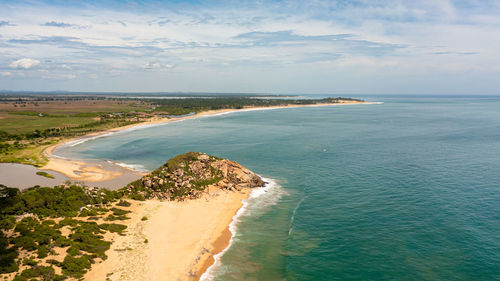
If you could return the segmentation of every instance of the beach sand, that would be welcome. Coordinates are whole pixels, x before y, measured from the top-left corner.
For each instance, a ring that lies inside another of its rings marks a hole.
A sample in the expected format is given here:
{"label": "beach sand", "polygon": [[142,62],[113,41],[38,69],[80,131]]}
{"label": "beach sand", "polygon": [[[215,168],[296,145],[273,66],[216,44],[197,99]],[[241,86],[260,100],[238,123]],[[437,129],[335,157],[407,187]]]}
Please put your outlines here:
{"label": "beach sand", "polygon": [[[217,254],[228,246],[231,236],[228,227],[233,217],[242,206],[242,200],[247,199],[251,190],[246,190],[239,192],[216,190],[198,199],[179,202],[163,202],[154,200],[142,201],[133,201],[131,219],[127,221],[120,222],[128,226],[125,236],[115,235],[111,249],[107,252],[108,258],[103,262],[93,265],[91,270],[85,276],[85,280],[132,280],[136,281],[173,280],[198,280],[202,274],[214,261],[213,255]],[[141,220],[144,216],[148,220]]]}

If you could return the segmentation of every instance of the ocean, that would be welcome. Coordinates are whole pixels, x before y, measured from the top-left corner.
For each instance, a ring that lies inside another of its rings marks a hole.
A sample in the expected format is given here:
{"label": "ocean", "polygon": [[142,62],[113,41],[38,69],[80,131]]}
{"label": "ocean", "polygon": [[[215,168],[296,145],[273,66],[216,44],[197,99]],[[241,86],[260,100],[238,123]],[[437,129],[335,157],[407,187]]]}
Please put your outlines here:
{"label": "ocean", "polygon": [[271,184],[259,194],[249,199],[245,209],[231,227],[235,233],[231,245],[206,276],[215,280],[500,280],[500,97],[370,97],[366,100],[383,102],[383,104],[280,109],[240,112],[193,119],[113,134],[56,150],[55,154],[70,158],[110,160],[145,170],[151,170],[161,165],[172,156],[189,151],[199,151],[236,161],[267,179]]}

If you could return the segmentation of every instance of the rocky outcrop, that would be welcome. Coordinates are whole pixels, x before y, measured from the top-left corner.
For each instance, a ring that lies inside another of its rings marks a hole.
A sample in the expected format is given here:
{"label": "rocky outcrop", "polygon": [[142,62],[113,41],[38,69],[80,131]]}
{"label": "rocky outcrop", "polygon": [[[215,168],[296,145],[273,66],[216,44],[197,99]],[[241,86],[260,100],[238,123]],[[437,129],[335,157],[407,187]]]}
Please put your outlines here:
{"label": "rocky outcrop", "polygon": [[147,199],[154,198],[162,200],[183,200],[187,198],[197,198],[204,193],[219,189],[238,191],[247,188],[263,186],[265,183],[259,176],[235,162],[202,153],[194,152],[189,152],[177,156],[167,161],[166,164],[140,179],[129,184],[124,190],[131,198],[138,199]]}

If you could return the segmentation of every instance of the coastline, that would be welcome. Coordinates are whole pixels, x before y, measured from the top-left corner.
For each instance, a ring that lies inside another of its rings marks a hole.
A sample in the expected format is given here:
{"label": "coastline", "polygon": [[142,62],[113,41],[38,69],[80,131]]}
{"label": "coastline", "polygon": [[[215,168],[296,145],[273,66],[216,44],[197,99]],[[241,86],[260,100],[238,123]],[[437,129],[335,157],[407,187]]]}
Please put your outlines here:
{"label": "coastline", "polygon": [[84,280],[199,280],[202,275],[215,261],[214,256],[227,248],[230,244],[232,234],[229,228],[233,218],[244,205],[243,201],[249,198],[251,189],[245,189],[239,192],[223,190],[217,190],[197,199],[182,201],[160,201],[156,200],[138,201],[131,201],[131,219],[120,223],[128,225],[125,236],[116,235],[112,237],[113,242],[110,249],[107,253],[108,257],[105,261],[94,264],[89,272],[84,276]]}
{"label": "coastline", "polygon": [[[126,235],[113,237],[107,260],[93,265],[91,269],[85,276],[85,280],[145,280],[165,280],[165,276],[170,280],[207,280],[207,274],[220,257],[230,245],[234,234],[233,225],[239,213],[244,211],[246,202],[251,194],[251,189],[240,192],[224,191],[219,190],[197,199],[180,202],[149,200],[143,202],[135,201],[131,209],[131,220],[122,222],[128,226]],[[122,170],[110,169],[102,165],[79,160],[61,158],[53,154],[58,147],[70,143],[78,143],[86,139],[104,136],[112,133],[150,125],[163,124],[193,118],[218,115],[241,111],[265,110],[286,108],[368,104],[377,104],[372,102],[348,102],[344,103],[328,103],[305,105],[298,105],[215,110],[203,112],[198,114],[179,118],[162,118],[112,129],[60,142],[49,147],[42,152],[50,161],[42,169],[58,172],[74,180],[98,183],[98,182],[114,180],[128,174],[134,174],[139,178],[144,174],[133,169],[119,166],[116,162],[111,164]],[[149,217],[145,221],[140,218]]]}
{"label": "coastline", "polygon": [[155,125],[159,125],[195,118],[212,116],[237,112],[278,109],[287,108],[332,106],[365,104],[378,104],[374,102],[345,101],[341,103],[323,103],[300,105],[274,106],[264,107],[248,107],[240,109],[225,109],[205,111],[197,114],[178,118],[156,118],[148,121],[110,129],[100,132],[93,133],[83,136],[62,141],[48,147],[41,153],[50,160],[47,164],[39,169],[44,170],[48,170],[60,173],[73,180],[91,183],[96,183],[106,181],[114,181],[126,184],[123,180],[118,179],[127,173],[133,173],[138,178],[146,174],[132,168],[120,166],[115,163],[114,165],[119,166],[115,169],[104,168],[102,164],[91,163],[88,161],[62,158],[53,154],[54,150],[61,146],[72,143],[77,144],[86,140],[100,137],[114,133],[137,128]]}

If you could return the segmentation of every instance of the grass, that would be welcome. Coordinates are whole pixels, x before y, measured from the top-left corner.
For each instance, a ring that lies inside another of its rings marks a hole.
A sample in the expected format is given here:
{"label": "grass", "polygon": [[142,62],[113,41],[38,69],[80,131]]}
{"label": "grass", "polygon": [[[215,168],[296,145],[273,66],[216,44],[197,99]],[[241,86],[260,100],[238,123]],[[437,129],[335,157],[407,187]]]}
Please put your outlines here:
{"label": "grass", "polygon": [[8,135],[0,138],[0,162],[28,164],[40,167],[46,164],[48,160],[42,153],[47,147],[64,139],[85,135],[92,132],[102,131],[113,128],[139,122],[139,119],[133,117],[112,116],[117,112],[125,113],[130,112],[143,112],[151,107],[149,103],[133,101],[102,100],[98,101],[84,100],[74,101],[69,100],[65,101],[37,102],[25,102],[18,104],[11,102],[0,103],[0,132]]}
{"label": "grass", "polygon": [[33,165],[39,167],[40,167],[46,164],[48,160],[43,154],[44,150],[51,145],[57,143],[57,141],[53,139],[47,141],[42,144],[35,142],[32,145],[29,141],[24,148],[18,149],[9,150],[8,152],[0,153],[0,162],[7,163],[16,163]]}
{"label": "grass", "polygon": [[47,117],[45,116],[41,117],[37,115],[27,115],[11,112],[2,112],[0,116],[3,117],[1,122],[0,129],[7,132],[11,134],[19,134],[30,133],[36,130],[43,130],[49,128],[65,126],[70,127],[74,127],[85,124],[88,124],[95,121],[92,117],[75,117],[70,115],[61,117]]}
{"label": "grass", "polygon": [[55,177],[52,175],[46,172],[40,171],[35,173],[40,176],[42,176],[48,178],[54,179]]}

